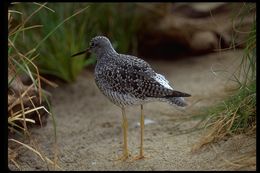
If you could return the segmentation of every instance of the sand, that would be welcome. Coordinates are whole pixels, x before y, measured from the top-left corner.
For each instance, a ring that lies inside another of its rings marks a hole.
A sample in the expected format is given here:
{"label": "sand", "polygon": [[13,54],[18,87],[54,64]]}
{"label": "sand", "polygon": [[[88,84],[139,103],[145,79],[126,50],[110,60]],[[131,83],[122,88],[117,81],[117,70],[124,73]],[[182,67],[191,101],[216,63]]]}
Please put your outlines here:
{"label": "sand", "polygon": [[[214,53],[203,56],[181,59],[173,61],[155,60],[147,60],[157,72],[163,74],[173,85],[175,89],[189,93],[193,96],[186,99],[189,105],[185,110],[178,109],[166,103],[161,103],[157,102],[145,104],[144,108],[145,120],[150,123],[145,125],[144,140],[144,149],[145,159],[132,161],[131,159],[124,162],[114,160],[122,151],[122,131],[121,127],[122,117],[120,108],[114,105],[106,98],[102,94],[98,89],[94,82],[93,71],[87,69],[82,72],[75,83],[69,85],[60,83],[58,88],[48,90],[52,93],[52,103],[57,125],[57,134],[58,158],[57,163],[62,170],[238,170],[256,170],[255,165],[251,166],[247,166],[240,168],[241,164],[234,164],[229,162],[237,157],[256,148],[256,140],[255,136],[241,135],[234,136],[208,146],[206,146],[196,152],[191,152],[192,146],[197,143],[202,135],[205,134],[205,130],[196,128],[201,119],[193,117],[200,114],[207,107],[217,104],[230,94],[228,88],[232,87],[232,83],[226,81],[241,59],[243,51],[228,51],[220,53]],[[37,141],[38,146],[41,152],[47,157],[53,160],[54,156],[53,152],[54,146],[54,134],[53,121],[49,117],[47,126],[42,128],[37,128],[31,129],[31,138]],[[140,134],[140,128],[138,124],[140,117],[140,106],[126,108],[129,126],[128,133],[129,149],[133,157],[139,153]],[[18,156],[16,160],[22,170],[54,170],[54,167],[44,162],[35,154],[21,146],[18,146]],[[9,163],[8,167],[12,170],[20,170],[11,163]],[[214,73],[213,70],[221,70],[223,71]],[[222,70],[224,70],[230,73],[226,73]]]}

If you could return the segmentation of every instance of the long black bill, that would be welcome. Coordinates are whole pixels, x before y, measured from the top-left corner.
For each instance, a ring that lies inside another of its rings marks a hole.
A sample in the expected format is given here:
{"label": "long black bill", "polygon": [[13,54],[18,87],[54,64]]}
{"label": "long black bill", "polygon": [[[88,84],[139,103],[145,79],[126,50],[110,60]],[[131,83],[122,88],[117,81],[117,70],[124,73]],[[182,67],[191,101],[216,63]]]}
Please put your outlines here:
{"label": "long black bill", "polygon": [[73,57],[86,53],[88,53],[89,48],[85,50],[72,55],[70,56]]}

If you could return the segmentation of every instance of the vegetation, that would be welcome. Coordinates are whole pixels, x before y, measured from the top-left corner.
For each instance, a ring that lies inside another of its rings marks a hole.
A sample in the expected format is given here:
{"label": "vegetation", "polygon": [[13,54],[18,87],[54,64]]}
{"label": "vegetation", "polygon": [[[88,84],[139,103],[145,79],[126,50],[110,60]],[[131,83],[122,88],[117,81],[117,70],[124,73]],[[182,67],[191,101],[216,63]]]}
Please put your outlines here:
{"label": "vegetation", "polygon": [[[28,16],[24,15],[21,11],[10,9],[8,11],[8,27],[9,31],[8,36],[8,127],[10,133],[15,132],[30,139],[31,146],[11,137],[7,140],[23,146],[37,154],[42,160],[55,166],[57,161],[53,161],[46,157],[39,150],[35,141],[31,138],[28,126],[39,121],[42,127],[42,116],[47,114],[51,116],[53,120],[55,143],[56,147],[56,126],[55,121],[50,104],[47,98],[47,92],[42,89],[41,82],[44,82],[55,87],[55,84],[40,76],[38,66],[32,61],[39,56],[38,51],[44,41],[60,26],[65,22],[82,11],[79,11],[65,20],[64,20],[59,24],[43,37],[39,41],[35,46],[30,48],[26,51],[17,45],[18,41],[23,38],[27,38],[28,31],[42,26],[40,25],[35,25],[27,26],[27,21],[45,7],[50,10],[45,4],[32,3],[29,5],[38,7]],[[12,162],[19,168],[19,164],[15,162],[16,150],[9,145],[8,150],[8,159]],[[32,84],[28,86],[23,84],[20,76],[27,76],[32,80]],[[16,15],[19,15],[21,20],[14,20]]]}
{"label": "vegetation", "polygon": [[[202,137],[199,142],[193,145],[192,151],[196,151],[205,145],[222,140],[227,137],[232,135],[241,133],[249,135],[256,135],[256,17],[255,13],[256,7],[254,3],[245,3],[241,13],[236,16],[242,21],[245,15],[253,13],[253,22],[247,38],[240,43],[245,43],[244,55],[240,64],[236,72],[233,73],[233,79],[229,79],[235,81],[238,86],[233,95],[217,105],[213,107],[208,108],[205,113],[206,115],[205,128],[208,128],[207,134]],[[223,158],[224,165],[231,167],[236,170],[241,170],[242,168],[254,166],[255,167],[256,163],[255,159],[256,157],[256,153],[255,149],[251,149],[251,150],[243,153],[229,161]],[[238,32],[237,28],[233,29]],[[232,35],[236,37],[236,34]],[[232,47],[235,45],[231,45]]]}
{"label": "vegetation", "polygon": [[[51,32],[57,25],[59,23],[67,18],[80,9],[84,7],[88,8],[85,10],[70,22],[65,23],[58,28],[57,31],[44,41],[39,50],[39,57],[35,59],[35,62],[39,68],[40,73],[53,75],[67,82],[71,82],[75,80],[77,76],[85,66],[95,63],[95,57],[91,56],[86,59],[83,57],[71,58],[70,56],[75,53],[86,49],[91,38],[97,35],[106,35],[110,37],[114,44],[114,47],[121,52],[134,51],[136,50],[137,45],[135,33],[138,27],[138,16],[135,10],[134,4],[106,3],[97,4],[91,3],[48,3],[48,8],[53,9],[48,11],[47,7],[36,14],[30,19],[30,22],[42,25],[42,27],[38,27],[33,30],[26,32],[26,37],[19,35],[16,46],[25,51],[29,51],[31,47],[34,47],[41,41],[42,37]],[[17,4],[17,8],[26,16],[32,14],[36,7],[33,9],[30,3]]]}
{"label": "vegetation", "polygon": [[[205,127],[209,128],[209,132],[204,136],[200,139],[199,143],[195,144],[193,148],[193,152],[200,148],[204,145],[212,143],[220,140],[227,136],[240,133],[249,134],[255,134],[256,126],[256,19],[254,14],[253,16],[255,21],[253,22],[247,38],[245,41],[244,55],[236,73],[233,74],[234,80],[238,87],[232,96],[214,107],[210,108],[206,111],[207,116],[207,120],[205,122]],[[255,164],[254,157],[255,159],[255,151],[250,151],[248,155],[244,155],[240,158],[236,158],[231,165],[235,165],[239,168],[253,164]],[[252,6],[252,4],[245,4],[244,9],[248,13],[241,13],[242,16],[238,15],[237,17],[243,18],[243,15],[250,13],[255,10],[255,6]],[[250,160],[250,162],[246,161]]]}

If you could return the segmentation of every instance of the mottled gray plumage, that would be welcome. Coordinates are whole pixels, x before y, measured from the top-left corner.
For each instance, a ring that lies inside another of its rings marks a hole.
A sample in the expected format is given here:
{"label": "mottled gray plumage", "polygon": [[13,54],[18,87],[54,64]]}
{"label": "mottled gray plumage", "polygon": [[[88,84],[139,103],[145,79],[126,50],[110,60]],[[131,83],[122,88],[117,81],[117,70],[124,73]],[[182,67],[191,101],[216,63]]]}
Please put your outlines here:
{"label": "mottled gray plumage", "polygon": [[175,104],[182,107],[187,105],[182,97],[187,97],[191,95],[174,90],[168,83],[170,83],[161,75],[156,73],[151,67],[148,63],[141,59],[134,56],[119,54],[115,51],[110,42],[106,37],[102,36],[98,36],[91,39],[89,51],[92,53],[96,54],[97,59],[97,63],[95,69],[95,80],[98,87],[104,95],[108,97],[113,103],[121,107],[128,105],[138,105],[153,101],[160,101],[167,102],[171,104]]}

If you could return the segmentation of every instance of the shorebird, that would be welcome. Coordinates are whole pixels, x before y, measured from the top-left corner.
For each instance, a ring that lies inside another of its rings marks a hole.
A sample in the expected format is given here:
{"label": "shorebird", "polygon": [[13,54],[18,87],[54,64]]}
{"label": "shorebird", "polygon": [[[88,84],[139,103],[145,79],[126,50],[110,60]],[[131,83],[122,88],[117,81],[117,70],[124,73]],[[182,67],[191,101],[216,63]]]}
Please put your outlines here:
{"label": "shorebird", "polygon": [[143,142],[144,130],[144,123],[143,104],[150,102],[157,101],[165,102],[182,107],[187,105],[185,102],[183,97],[188,97],[192,95],[186,93],[174,90],[164,76],[155,72],[149,64],[144,60],[134,56],[117,53],[114,49],[108,38],[104,36],[97,36],[92,38],[88,49],[72,55],[72,57],[89,52],[95,54],[97,61],[94,74],[96,84],[100,90],[111,102],[120,107],[122,111],[123,121],[122,125],[124,140],[123,151],[123,155],[117,159],[126,160],[130,156],[127,143],[127,132],[128,124],[125,110],[126,106],[137,105],[141,105],[141,114],[140,123],[141,131],[140,154],[134,159],[140,159],[144,158]]}

